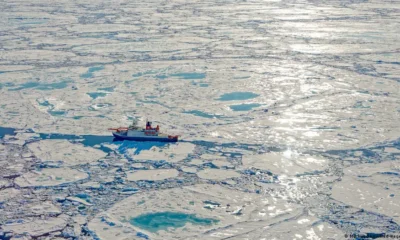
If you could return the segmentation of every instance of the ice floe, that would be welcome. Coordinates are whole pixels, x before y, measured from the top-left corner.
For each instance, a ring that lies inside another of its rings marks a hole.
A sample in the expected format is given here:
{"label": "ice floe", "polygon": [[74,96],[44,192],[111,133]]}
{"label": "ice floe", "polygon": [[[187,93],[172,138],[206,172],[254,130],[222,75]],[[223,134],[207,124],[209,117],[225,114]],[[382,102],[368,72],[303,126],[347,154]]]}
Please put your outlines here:
{"label": "ice floe", "polygon": [[88,178],[88,174],[74,169],[64,168],[48,168],[46,169],[42,169],[39,171],[34,171],[28,172],[19,177],[15,179],[15,182],[18,186],[23,187],[40,186],[44,187],[49,186],[54,186],[69,183],[71,183]]}
{"label": "ice floe", "polygon": [[204,179],[215,180],[224,180],[224,179],[240,177],[240,174],[235,171],[231,170],[213,169],[206,169],[199,171],[197,174],[200,178]]}
{"label": "ice floe", "polygon": [[325,222],[319,221],[321,220],[317,218],[312,216],[303,217],[303,216],[296,219],[292,219],[285,221],[281,224],[273,225],[275,226],[261,227],[254,231],[240,235],[244,239],[263,239],[267,240],[269,239],[284,240],[291,239],[295,240],[308,239],[346,239],[345,234],[333,225]]}
{"label": "ice floe", "polygon": [[21,194],[20,190],[18,190],[14,188],[8,188],[0,190],[0,202],[5,202]]}
{"label": "ice floe", "polygon": [[399,225],[400,221],[400,204],[399,187],[400,163],[397,159],[396,161],[389,161],[376,164],[363,164],[347,168],[344,172],[345,174],[343,178],[333,186],[332,193],[333,198],[355,207],[377,213],[392,217]]}
{"label": "ice floe", "polygon": [[68,223],[69,217],[65,215],[61,215],[57,217],[51,217],[40,219],[42,218],[26,219],[21,222],[23,223],[15,223],[7,224],[2,226],[5,231],[13,232],[15,234],[22,234],[26,233],[33,237],[38,237],[46,235],[49,233],[59,231],[63,229]]}
{"label": "ice floe", "polygon": [[141,170],[127,173],[127,180],[132,181],[138,181],[143,180],[152,181],[156,181],[165,180],[165,179],[177,177],[179,173],[176,169],[158,169],[154,170]]}
{"label": "ice floe", "polygon": [[136,161],[138,161],[157,160],[155,161],[164,160],[170,162],[178,162],[184,159],[188,156],[188,154],[192,153],[195,147],[195,145],[191,143],[188,143],[181,142],[174,144],[170,144],[164,147],[153,147],[149,150],[143,150],[138,154],[131,157]]}
{"label": "ice floe", "polygon": [[275,174],[279,174],[292,175],[301,174],[307,172],[319,171],[323,170],[327,167],[328,161],[324,158],[320,156],[313,156],[305,154],[300,154],[289,150],[285,152],[273,152],[261,154],[249,155],[244,155],[242,159],[243,165],[245,167],[252,167],[264,170],[268,170]]}
{"label": "ice floe", "polygon": [[[154,239],[170,239],[180,237],[195,239],[205,239],[209,238],[222,239],[228,237],[234,237],[259,228],[268,226],[286,219],[294,218],[301,215],[303,209],[297,205],[255,194],[245,193],[229,189],[216,185],[196,185],[194,186],[149,192],[138,195],[134,195],[116,204],[106,212],[97,215],[89,224],[89,228],[101,238],[113,238],[117,236],[125,238],[135,239],[140,232]],[[148,226],[140,228],[140,218],[146,215],[158,222],[156,226],[167,226],[160,229]],[[176,224],[172,224],[162,214],[177,213],[172,217]],[[198,218],[199,223],[186,223],[188,215]],[[257,213],[265,210],[268,214],[261,215]],[[201,219],[209,219],[200,224]],[[209,205],[215,206],[210,210]],[[268,213],[277,213],[272,215]]]}
{"label": "ice floe", "polygon": [[62,213],[61,209],[52,203],[48,201],[44,202],[38,203],[36,203],[28,205],[28,206],[32,212],[32,213],[40,215],[47,214],[54,215],[58,215]]}
{"label": "ice floe", "polygon": [[61,161],[63,166],[70,166],[89,163],[93,162],[107,155],[103,151],[89,147],[86,147],[78,143],[74,144],[66,140],[42,140],[28,144],[28,148],[32,151],[35,156],[44,162],[56,162]]}

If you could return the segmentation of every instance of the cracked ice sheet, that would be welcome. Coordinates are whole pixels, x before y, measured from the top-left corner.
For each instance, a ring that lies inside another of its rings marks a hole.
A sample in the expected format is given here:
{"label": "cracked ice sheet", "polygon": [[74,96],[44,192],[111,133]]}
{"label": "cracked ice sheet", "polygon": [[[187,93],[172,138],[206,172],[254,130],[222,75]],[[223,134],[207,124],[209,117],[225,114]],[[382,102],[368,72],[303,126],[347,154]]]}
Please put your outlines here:
{"label": "cracked ice sheet", "polygon": [[20,187],[41,186],[45,187],[46,186],[54,186],[67,183],[71,183],[88,178],[88,174],[74,169],[66,168],[51,168],[49,169],[42,169],[39,171],[34,171],[28,172],[19,177],[15,179],[15,183]]}
{"label": "cracked ice sheet", "polygon": [[[174,239],[178,237],[182,238],[199,239],[211,238],[222,239],[229,236],[233,236],[252,231],[261,227],[265,227],[290,219],[295,218],[301,215],[303,210],[300,206],[285,201],[259,195],[232,190],[216,185],[208,185],[206,184],[180,188],[154,191],[132,196],[116,204],[106,212],[98,214],[88,225],[91,230],[95,232],[100,238],[109,239],[125,239],[123,238],[135,239],[137,231],[143,232],[147,234],[153,239]],[[152,233],[129,224],[129,220],[133,217],[152,212],[162,212],[164,211],[182,212],[189,214],[195,214],[199,217],[218,219],[219,222],[209,226],[205,226],[186,224],[184,229],[180,228]],[[205,201],[217,202],[220,205],[212,210],[204,207],[206,205]],[[105,222],[109,222],[116,223],[114,227],[111,226]],[[102,216],[106,221],[101,220]]]}
{"label": "cracked ice sheet", "polygon": [[[395,119],[398,118],[398,111],[392,111],[388,109],[396,109],[398,105],[397,99],[399,95],[397,91],[392,91],[395,97],[391,98],[384,96],[384,91],[371,93],[360,93],[356,91],[342,90],[338,89],[331,93],[327,92],[324,97],[316,95],[301,99],[289,104],[283,103],[269,109],[269,112],[277,112],[279,115],[271,115],[267,113],[253,113],[255,120],[247,122],[209,128],[209,132],[215,132],[218,137],[226,138],[235,137],[236,141],[256,143],[261,144],[267,142],[274,144],[284,143],[289,146],[300,148],[332,149],[357,147],[382,141],[397,139],[399,134]],[[379,119],[390,119],[383,122]],[[381,108],[382,104],[388,107]],[[367,88],[363,85],[362,89]]]}
{"label": "cracked ice sheet", "polygon": [[21,195],[21,191],[14,188],[5,188],[7,189],[0,190],[0,202],[6,202],[20,195]]}
{"label": "cracked ice sheet", "polygon": [[[309,70],[310,65],[291,62],[279,64],[274,63],[269,69],[242,68],[251,75],[252,84],[247,84],[248,79],[236,80],[227,84],[229,79],[235,77],[235,72],[218,63],[207,69],[206,81],[211,83],[216,90],[210,90],[193,85],[191,81],[186,81],[172,77],[165,81],[156,80],[157,73],[168,74],[160,66],[152,76],[143,75],[127,86],[123,81],[132,79],[129,75],[143,71],[139,69],[128,74],[124,72],[130,64],[110,65],[98,72],[95,83],[85,83],[75,76],[71,76],[78,86],[78,91],[54,90],[45,99],[58,110],[67,112],[63,117],[50,117],[46,109],[38,105],[36,100],[44,97],[38,90],[23,95],[29,103],[20,105],[16,104],[6,104],[4,112],[19,109],[18,120],[31,126],[36,122],[37,129],[44,132],[107,134],[106,128],[116,125],[127,125],[127,115],[124,109],[131,109],[132,104],[139,104],[140,108],[128,115],[150,116],[160,122],[163,131],[183,134],[184,139],[201,139],[213,141],[218,137],[218,141],[223,142],[235,141],[255,143],[275,143],[286,142],[295,146],[306,147],[332,148],[350,144],[357,146],[370,143],[371,136],[376,134],[376,129],[388,129],[378,135],[380,139],[390,139],[396,137],[398,133],[394,125],[376,120],[385,117],[395,119],[398,113],[394,111],[390,112],[378,107],[382,104],[395,108],[397,103],[395,99],[399,95],[393,83],[387,82],[379,86],[379,91],[373,90],[372,86],[376,86],[376,79],[366,76],[361,83],[355,84],[350,80],[358,75],[350,72],[341,80],[332,82],[326,72],[335,76],[343,73],[332,68],[319,66]],[[106,85],[109,72],[116,72],[122,76],[122,80],[112,82],[119,94],[111,93],[105,97],[92,100],[86,93],[96,86]],[[228,106],[243,103],[259,103],[270,109],[269,113],[254,111],[247,112],[245,118],[256,118],[252,121],[243,120],[241,113],[230,110]],[[220,95],[234,91],[243,91],[243,85],[247,86],[246,90],[259,94],[257,98],[244,101],[231,101],[225,102],[216,100]],[[189,114],[182,112],[195,110],[226,117],[228,119],[210,119]],[[167,65],[169,73],[194,71],[191,66],[179,67],[170,61]],[[290,77],[273,77],[266,83],[262,72],[267,70],[276,74],[282,74],[289,71]],[[87,109],[98,104],[110,104],[112,105],[93,111]],[[352,107],[360,101],[366,103],[368,108],[356,109]],[[354,88],[371,91],[370,93],[364,94],[348,90]],[[222,71],[227,73],[227,79],[220,79],[217,73]],[[337,108],[337,102],[347,107],[347,112]],[[386,91],[390,92],[392,97],[375,95]],[[185,99],[194,97],[200,101],[188,102]],[[181,119],[185,119],[185,124],[189,124],[197,128],[183,126]],[[27,121],[28,114],[35,116],[31,122]],[[142,64],[146,68],[151,69],[152,63]],[[149,101],[146,97],[155,95],[158,97]],[[25,105],[33,105],[27,113]],[[47,124],[39,122],[43,118],[47,119]],[[56,130],[54,123],[62,126]],[[357,113],[357,120],[350,119]],[[76,116],[85,116],[79,119],[72,119]],[[280,115],[271,115],[272,110]],[[172,111],[175,115],[165,114]],[[138,92],[132,96],[132,91]],[[268,91],[268,96],[262,93]],[[98,123],[93,125],[93,119]],[[362,123],[357,127],[357,121]],[[4,92],[11,97],[11,93]],[[354,124],[357,128],[351,129]],[[85,72],[84,68],[79,72]],[[203,73],[203,69],[197,71]],[[4,120],[4,124],[10,125]],[[277,102],[277,106],[272,105]]]}
{"label": "cracked ice sheet", "polygon": [[61,230],[67,225],[69,217],[65,215],[61,215],[57,217],[49,217],[44,219],[36,218],[30,219],[26,219],[21,223],[17,223],[7,224],[2,226],[5,231],[11,231],[17,234],[21,234],[26,233],[33,237],[37,237],[45,235],[51,232],[55,232]]}
{"label": "cracked ice sheet", "polygon": [[[53,217],[62,214],[62,210],[51,202],[52,201],[48,201],[30,202],[32,200],[27,200],[27,201],[22,204],[22,205],[18,207],[18,212],[24,212],[22,213],[26,216],[33,217]],[[3,208],[7,214],[5,215],[8,216],[13,216],[12,212],[15,212],[15,207],[16,209],[15,203],[13,203],[9,201],[7,205]],[[17,215],[17,219],[21,218],[21,217]]]}
{"label": "cracked ice sheet", "polygon": [[202,154],[200,157],[200,158],[210,162],[214,165],[218,167],[219,168],[223,167],[226,168],[233,168],[234,166],[229,162],[225,156],[216,155],[208,154]]}
{"label": "cracked ice sheet", "polygon": [[[80,4],[64,0],[58,0],[49,5],[47,1],[2,1],[0,25],[1,33],[0,40],[5,58],[1,57],[0,92],[0,126],[35,128],[36,132],[79,134],[108,134],[107,127],[128,125],[128,116],[150,117],[159,121],[163,131],[175,131],[186,140],[207,140],[214,142],[258,143],[268,146],[280,146],[316,150],[352,148],[399,137],[397,122],[399,91],[397,79],[399,74],[395,64],[378,62],[395,62],[399,58],[386,56],[396,53],[399,28],[396,7],[391,1],[340,1],[320,2],[312,1],[289,4],[279,1],[208,2],[195,0],[189,4],[179,0],[160,5],[158,1],[134,2],[111,1],[107,3],[92,1]],[[73,81],[66,89],[49,91],[30,89],[11,92],[5,83],[10,82],[18,85],[34,80],[49,84],[66,77]],[[177,78],[157,79],[156,75],[183,72],[206,72],[203,82],[210,87],[200,87],[200,81],[185,81]],[[261,94],[257,98],[244,101],[221,102],[216,100],[224,93],[243,90]],[[93,101],[86,93],[115,84],[115,92]],[[46,99],[58,110],[67,111],[64,116],[51,116],[46,108],[38,107],[37,99]],[[264,105],[249,112],[233,112],[229,106],[243,103],[258,103]],[[105,69],[94,73],[90,79],[80,78],[91,66],[105,64]],[[132,77],[134,73],[168,68],[150,76]],[[193,110],[201,111],[217,117],[207,118],[184,113]],[[108,103],[114,105],[89,111],[89,107]],[[128,48],[131,41],[133,47],[141,47],[124,53],[121,46]],[[109,43],[115,54],[102,50]],[[360,100],[362,108],[355,110],[351,107]],[[313,190],[295,190],[300,194],[310,194]],[[106,172],[107,177],[114,179],[114,172]],[[155,95],[159,98],[148,101],[147,97]],[[151,49],[150,44],[162,45]],[[60,54],[53,59],[54,51]],[[70,90],[73,84],[78,90]],[[350,91],[361,91],[362,95]],[[369,100],[375,101],[370,107]],[[158,51],[143,52],[154,49]]]}
{"label": "cracked ice sheet", "polygon": [[392,217],[397,224],[400,224],[400,198],[399,193],[400,189],[398,186],[399,181],[398,176],[400,173],[400,161],[398,160],[374,164],[363,164],[346,168],[344,171],[345,174],[341,181],[334,184],[332,191],[332,198],[358,208]]}
{"label": "cracked ice sheet", "polygon": [[313,156],[304,154],[300,154],[294,151],[288,150],[284,152],[273,152],[261,154],[253,155],[244,155],[242,158],[243,168],[249,168],[253,167],[258,169],[271,171],[273,173],[279,175],[294,175],[313,172],[317,171],[321,171],[327,168],[328,160],[320,156]]}
{"label": "cracked ice sheet", "polygon": [[32,213],[40,215],[46,214],[50,214],[54,215],[57,214],[57,215],[62,213],[61,209],[60,208],[56,206],[51,202],[46,201],[46,202],[35,203],[26,205],[25,207],[29,208]]}
{"label": "cracked ice sheet", "polygon": [[103,151],[89,147],[86,147],[80,144],[74,144],[66,140],[42,140],[28,144],[28,148],[33,152],[33,154],[43,162],[55,162],[62,161],[62,166],[71,166],[89,163],[96,161],[101,158],[105,157],[106,155]]}
{"label": "cracked ice sheet", "polygon": [[245,239],[255,239],[266,240],[270,239],[279,240],[293,240],[310,239],[317,240],[321,239],[332,240],[342,240],[346,239],[345,234],[334,226],[328,223],[324,222],[317,218],[312,216],[308,216],[306,217],[302,216],[296,219],[292,219],[273,226],[263,227],[237,237],[229,238],[234,240]]}
{"label": "cracked ice sheet", "polygon": [[22,146],[22,145],[26,144],[26,142],[34,140],[40,138],[40,135],[35,133],[18,133],[14,136],[7,136],[3,138],[7,141],[7,143],[17,144]]}
{"label": "cracked ice sheet", "polygon": [[136,155],[131,156],[135,161],[139,161],[156,160],[156,161],[163,160],[175,163],[187,158],[188,154],[192,153],[195,147],[195,145],[191,143],[177,142],[179,143],[171,144],[166,145],[168,146],[162,147],[158,147],[154,146],[149,150],[144,150],[140,151],[140,153]]}

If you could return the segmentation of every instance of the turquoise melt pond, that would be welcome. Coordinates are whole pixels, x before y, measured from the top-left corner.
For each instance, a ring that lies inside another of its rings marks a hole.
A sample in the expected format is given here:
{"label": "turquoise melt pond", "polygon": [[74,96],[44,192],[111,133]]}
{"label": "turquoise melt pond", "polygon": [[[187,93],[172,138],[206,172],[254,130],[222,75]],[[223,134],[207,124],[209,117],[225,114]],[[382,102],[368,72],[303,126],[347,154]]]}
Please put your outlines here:
{"label": "turquoise melt pond", "polygon": [[64,111],[56,111],[50,110],[52,111],[48,111],[49,114],[53,116],[62,116],[66,114],[66,112]]}
{"label": "turquoise melt pond", "polygon": [[21,84],[19,87],[11,89],[8,90],[10,91],[17,91],[25,89],[34,89],[46,91],[49,90],[62,89],[66,88],[71,81],[70,80],[66,80],[64,81],[52,83],[47,83],[33,82],[29,82]]}
{"label": "turquoise melt pond", "polygon": [[203,79],[207,76],[206,75],[205,73],[198,73],[192,72],[194,73],[180,73],[172,74],[169,76],[177,77],[183,79]]}
{"label": "turquoise melt pond", "polygon": [[103,91],[110,92],[114,92],[115,87],[105,87],[103,88],[98,88],[98,90]]}
{"label": "turquoise melt pond", "polygon": [[8,128],[0,127],[0,139],[4,137],[6,135],[14,135],[15,133],[15,129],[12,128]]}
{"label": "turquoise melt pond", "polygon": [[150,232],[156,232],[160,230],[166,230],[169,228],[177,228],[184,227],[186,223],[190,223],[194,225],[211,225],[220,221],[209,218],[200,218],[193,214],[189,214],[177,212],[159,212],[157,213],[152,213],[144,214],[134,218],[130,218],[130,223],[135,226]]}
{"label": "turquoise melt pond", "polygon": [[224,101],[243,100],[246,100],[255,98],[259,96],[260,95],[250,92],[231,92],[233,93],[228,93],[221,95],[219,99],[217,100]]}
{"label": "turquoise melt pond", "polygon": [[107,94],[108,93],[98,92],[91,92],[86,94],[89,95],[92,99],[96,99],[101,97],[105,97]]}
{"label": "turquoise melt pond", "polygon": [[254,108],[262,106],[260,105],[262,104],[252,103],[251,104],[247,104],[233,105],[229,107],[234,111],[248,111],[253,109]]}
{"label": "turquoise melt pond", "polygon": [[90,67],[86,73],[80,75],[81,78],[91,78],[93,77],[93,73],[97,71],[100,71],[104,69],[104,66],[97,66],[93,67]]}
{"label": "turquoise melt pond", "polygon": [[190,111],[186,111],[182,113],[191,114],[197,116],[207,118],[211,118],[209,119],[216,117],[215,115],[210,114],[200,111],[196,110],[192,110]]}

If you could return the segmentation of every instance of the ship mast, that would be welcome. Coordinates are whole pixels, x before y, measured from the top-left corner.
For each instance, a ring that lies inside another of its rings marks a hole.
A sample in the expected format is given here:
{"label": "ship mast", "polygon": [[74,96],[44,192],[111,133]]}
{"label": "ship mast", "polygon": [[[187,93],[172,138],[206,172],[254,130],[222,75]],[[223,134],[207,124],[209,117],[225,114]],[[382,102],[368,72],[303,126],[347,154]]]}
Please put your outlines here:
{"label": "ship mast", "polygon": [[129,129],[137,129],[138,128],[137,125],[138,122],[136,118],[133,118],[132,125],[129,126]]}

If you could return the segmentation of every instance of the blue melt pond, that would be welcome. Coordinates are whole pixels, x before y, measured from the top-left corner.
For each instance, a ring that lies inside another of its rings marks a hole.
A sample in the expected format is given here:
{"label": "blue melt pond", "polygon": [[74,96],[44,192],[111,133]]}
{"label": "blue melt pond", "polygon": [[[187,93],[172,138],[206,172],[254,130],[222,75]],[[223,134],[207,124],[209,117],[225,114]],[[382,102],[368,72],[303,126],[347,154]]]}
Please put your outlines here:
{"label": "blue melt pond", "polygon": [[117,34],[118,33],[110,33],[98,34],[94,34],[88,33],[90,34],[81,35],[82,38],[103,38],[110,39],[114,38]]}
{"label": "blue melt pond", "polygon": [[260,95],[250,92],[233,92],[231,93],[227,93],[222,95],[218,100],[223,101],[244,100],[246,100],[255,98],[259,96]]}
{"label": "blue melt pond", "polygon": [[136,78],[139,77],[146,75],[152,74],[156,74],[158,72],[154,70],[150,70],[145,72],[140,72],[132,75],[132,77]]}
{"label": "blue melt pond", "polygon": [[101,97],[105,97],[107,94],[108,93],[96,92],[89,92],[91,93],[87,93],[92,99],[96,99]]}
{"label": "blue melt pond", "polygon": [[115,88],[116,87],[107,87],[103,88],[98,88],[99,91],[113,92]]}
{"label": "blue melt pond", "polygon": [[88,107],[88,110],[93,111],[97,111],[97,109],[104,108],[112,106],[111,104],[107,103],[98,103],[100,104],[96,104],[94,108],[93,106]]}
{"label": "blue melt pond", "polygon": [[[54,134],[48,134],[40,133],[40,138],[43,139],[56,139],[75,140],[82,141],[81,143],[85,146],[93,147],[96,145],[104,143],[112,143],[114,138],[113,136],[106,136],[86,135],[81,136],[75,135]],[[110,149],[103,146],[99,149],[107,153],[113,151]]]}
{"label": "blue melt pond", "polygon": [[80,194],[76,194],[75,197],[77,197],[86,201],[90,203],[91,203],[91,199],[90,195],[89,195],[85,193],[78,193]]}
{"label": "blue melt pond", "polygon": [[368,106],[364,103],[365,102],[357,101],[355,105],[354,104],[353,108],[370,108],[370,106]]}
{"label": "blue melt pond", "polygon": [[2,84],[4,83],[0,83],[0,89],[2,89],[4,87],[10,87],[14,86],[14,83],[8,82],[6,83]]}
{"label": "blue melt pond", "polygon": [[216,117],[217,117],[217,116],[210,114],[200,111],[196,110],[192,110],[190,111],[186,111],[182,113],[191,114],[197,116],[207,118],[211,118],[209,119]]}
{"label": "blue melt pond", "polygon": [[159,74],[161,75],[156,75],[156,78],[159,79],[163,80],[164,79],[168,78],[168,76],[167,75]]}
{"label": "blue melt pond", "polygon": [[234,111],[248,111],[254,108],[262,106],[260,105],[262,104],[252,103],[251,104],[247,104],[233,105],[229,107]]}
{"label": "blue melt pond", "polygon": [[43,24],[48,22],[48,18],[31,18],[17,17],[15,18],[8,18],[8,20],[14,22],[18,24],[25,25],[39,24]]}
{"label": "blue melt pond", "polygon": [[[150,150],[153,146],[162,147],[168,144],[167,142],[147,142],[125,141],[117,140],[112,136],[83,135],[80,136],[78,135],[50,134],[40,133],[40,139],[63,139],[73,141],[78,141],[84,145],[84,146],[93,147],[96,145],[99,145],[103,143],[113,143],[119,145],[118,152],[122,154],[126,154],[129,149],[135,149],[134,154],[139,154],[143,150]],[[107,153],[114,151],[106,147],[101,146],[99,149]],[[14,129],[9,130],[5,129],[4,132],[8,132],[5,134],[12,134]],[[0,128],[0,138],[2,133],[4,128]]]}
{"label": "blue melt pond", "polygon": [[39,105],[43,106],[47,106],[45,107],[50,106],[54,106],[52,105],[46,100],[41,102],[38,101]]}
{"label": "blue melt pond", "polygon": [[64,81],[53,83],[47,83],[33,82],[29,82],[21,84],[19,87],[15,88],[9,89],[9,91],[17,91],[25,89],[34,89],[46,91],[49,90],[62,89],[66,88],[71,81],[67,80],[65,81]]}
{"label": "blue melt pond", "polygon": [[207,76],[206,75],[205,73],[198,73],[192,72],[194,73],[180,73],[172,74],[169,76],[177,77],[183,79],[203,79]]}
{"label": "blue melt pond", "polygon": [[100,71],[104,69],[104,66],[97,66],[93,67],[90,67],[86,73],[80,75],[81,78],[91,78],[93,77],[93,73],[97,71]]}
{"label": "blue melt pond", "polygon": [[190,223],[194,225],[210,225],[219,222],[219,220],[208,218],[200,218],[193,214],[189,214],[177,212],[160,212],[154,213],[144,214],[134,218],[131,218],[130,223],[133,225],[150,232],[156,232],[160,230],[166,230],[169,228],[177,228],[184,227],[186,223]]}
{"label": "blue melt pond", "polygon": [[6,135],[15,135],[15,129],[11,128],[6,128],[0,127],[0,139],[4,137]]}
{"label": "blue melt pond", "polygon": [[144,74],[140,72],[140,73],[133,74],[132,77],[140,77]]}
{"label": "blue melt pond", "polygon": [[136,155],[140,153],[140,151],[145,150],[150,150],[153,146],[157,147],[161,147],[160,148],[165,146],[169,144],[166,142],[150,142],[130,141],[114,140],[113,142],[117,144],[117,143],[121,143],[120,144],[118,148],[118,152],[127,156],[124,156],[128,158],[126,159],[130,159],[130,156],[126,155],[128,153],[128,150],[135,149],[134,155],[135,154]]}
{"label": "blue melt pond", "polygon": [[64,111],[55,111],[51,110],[47,112],[49,113],[49,114],[53,116],[62,116],[66,114],[66,112]]}

